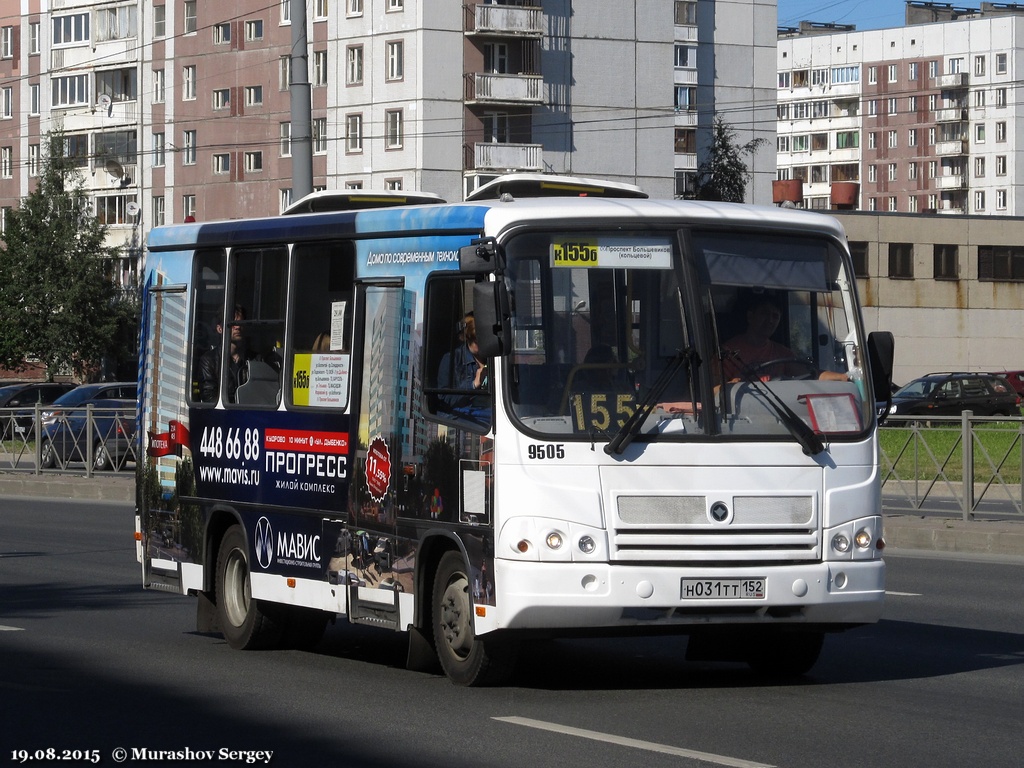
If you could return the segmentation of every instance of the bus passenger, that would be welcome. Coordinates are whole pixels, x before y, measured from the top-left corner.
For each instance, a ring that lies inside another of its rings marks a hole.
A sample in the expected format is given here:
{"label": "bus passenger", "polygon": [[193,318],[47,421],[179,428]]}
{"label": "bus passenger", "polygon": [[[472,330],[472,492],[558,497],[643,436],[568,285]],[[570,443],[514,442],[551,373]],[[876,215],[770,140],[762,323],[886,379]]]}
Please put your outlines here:
{"label": "bus passenger", "polygon": [[[199,360],[200,402],[216,402],[220,383],[220,371],[221,349],[219,340],[223,335],[223,323],[217,322],[216,327],[219,342],[203,353]],[[228,366],[228,401],[233,403],[237,387],[244,381],[246,356],[245,343],[241,326],[233,323],[230,327],[230,354]],[[246,316],[245,308],[237,304],[234,309],[233,319],[237,322],[244,321]]]}

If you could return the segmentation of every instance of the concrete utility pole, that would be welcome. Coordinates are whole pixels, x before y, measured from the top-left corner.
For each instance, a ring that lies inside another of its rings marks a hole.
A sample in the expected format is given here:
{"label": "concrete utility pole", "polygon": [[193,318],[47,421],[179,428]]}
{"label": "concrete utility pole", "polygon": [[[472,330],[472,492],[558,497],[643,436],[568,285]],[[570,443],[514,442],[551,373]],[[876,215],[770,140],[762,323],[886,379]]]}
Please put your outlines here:
{"label": "concrete utility pole", "polygon": [[290,91],[291,141],[293,171],[292,200],[296,202],[313,191],[312,176],[311,95],[311,88],[308,77],[308,55],[306,9],[304,0],[290,0],[292,43],[290,57],[291,80]]}

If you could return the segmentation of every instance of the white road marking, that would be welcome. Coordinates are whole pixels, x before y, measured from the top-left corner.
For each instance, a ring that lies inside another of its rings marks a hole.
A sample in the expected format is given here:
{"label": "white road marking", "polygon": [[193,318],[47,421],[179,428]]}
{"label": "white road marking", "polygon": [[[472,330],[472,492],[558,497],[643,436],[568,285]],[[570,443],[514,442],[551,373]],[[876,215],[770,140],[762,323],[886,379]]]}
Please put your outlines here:
{"label": "white road marking", "polygon": [[19,627],[14,627],[10,626],[0,625],[0,631],[23,631],[23,628]]}
{"label": "white road marking", "polygon": [[900,596],[921,596],[921,593],[913,593],[905,592],[891,591],[887,590],[885,594],[887,595]]}
{"label": "white road marking", "polygon": [[495,720],[528,727],[639,749],[683,757],[735,768],[775,768],[770,765],[719,755],[691,750],[588,730],[575,728],[521,717],[496,717]]}

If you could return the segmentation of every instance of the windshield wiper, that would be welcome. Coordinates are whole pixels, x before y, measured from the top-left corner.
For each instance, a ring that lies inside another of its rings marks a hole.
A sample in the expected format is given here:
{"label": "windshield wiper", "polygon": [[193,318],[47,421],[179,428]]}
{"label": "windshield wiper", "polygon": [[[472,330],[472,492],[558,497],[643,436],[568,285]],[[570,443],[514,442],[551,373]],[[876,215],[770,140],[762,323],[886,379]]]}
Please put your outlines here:
{"label": "windshield wiper", "polygon": [[620,455],[639,432],[641,426],[653,409],[671,380],[683,365],[689,361],[699,365],[699,357],[693,348],[689,347],[677,351],[672,359],[632,414],[604,448],[605,452],[609,455]]}
{"label": "windshield wiper", "polygon": [[812,430],[769,386],[751,374],[749,369],[738,353],[732,351],[731,355],[740,363],[739,368],[743,380],[759,393],[780,419],[784,425],[801,446],[805,456],[815,456],[824,451],[824,444],[819,435]]}

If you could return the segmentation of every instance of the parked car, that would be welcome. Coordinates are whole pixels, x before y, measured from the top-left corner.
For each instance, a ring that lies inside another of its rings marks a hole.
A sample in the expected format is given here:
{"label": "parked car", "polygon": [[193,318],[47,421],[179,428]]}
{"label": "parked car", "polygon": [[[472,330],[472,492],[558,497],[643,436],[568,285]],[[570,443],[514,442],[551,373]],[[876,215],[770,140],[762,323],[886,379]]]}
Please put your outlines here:
{"label": "parked car", "polygon": [[1024,370],[1016,370],[1014,371],[1005,371],[998,374],[1006,379],[1014,390],[1024,398]]}
{"label": "parked car", "polygon": [[[122,467],[128,459],[135,460],[134,447],[136,427],[135,416],[138,386],[133,381],[82,385],[55,400],[50,408],[42,413],[42,442],[40,448],[40,463],[43,468],[66,465],[71,462],[84,462],[88,460],[91,440],[93,470],[106,470]],[[93,406],[91,432],[89,423],[89,405]]]}
{"label": "parked car", "polygon": [[1002,376],[988,373],[945,372],[929,374],[910,382],[893,395],[893,402],[888,415],[957,416],[968,410],[983,416],[1020,416],[1021,397]]}
{"label": "parked car", "polygon": [[39,382],[9,384],[0,388],[0,408],[3,412],[0,416],[0,439],[12,439],[16,437],[30,438],[34,431],[34,416],[36,404],[48,405],[61,396],[74,389],[75,385],[71,383]]}

